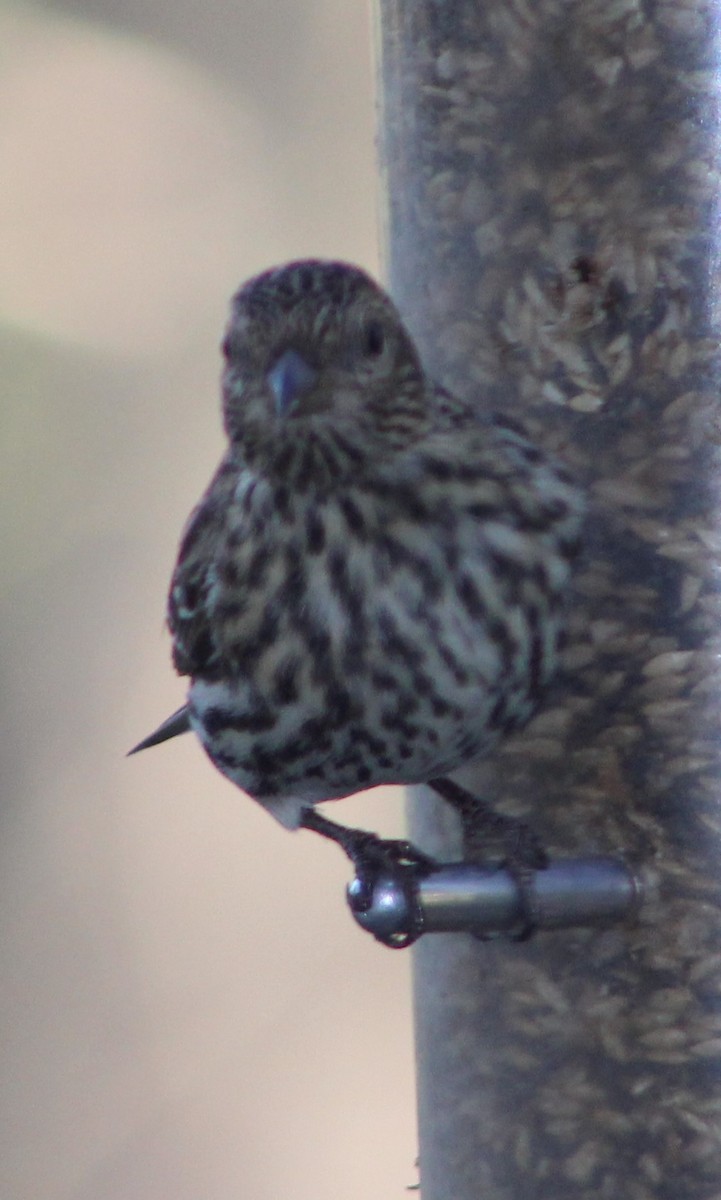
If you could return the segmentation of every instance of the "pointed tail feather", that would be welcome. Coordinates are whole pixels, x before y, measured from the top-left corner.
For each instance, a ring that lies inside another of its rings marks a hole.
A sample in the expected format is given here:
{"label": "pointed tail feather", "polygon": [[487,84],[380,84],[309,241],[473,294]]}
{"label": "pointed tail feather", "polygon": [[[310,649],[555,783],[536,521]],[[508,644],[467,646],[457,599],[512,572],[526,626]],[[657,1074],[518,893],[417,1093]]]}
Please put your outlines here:
{"label": "pointed tail feather", "polygon": [[190,730],[189,716],[187,705],[184,705],[164,721],[156,730],[141,741],[128,752],[128,757],[140,751],[154,746]]}

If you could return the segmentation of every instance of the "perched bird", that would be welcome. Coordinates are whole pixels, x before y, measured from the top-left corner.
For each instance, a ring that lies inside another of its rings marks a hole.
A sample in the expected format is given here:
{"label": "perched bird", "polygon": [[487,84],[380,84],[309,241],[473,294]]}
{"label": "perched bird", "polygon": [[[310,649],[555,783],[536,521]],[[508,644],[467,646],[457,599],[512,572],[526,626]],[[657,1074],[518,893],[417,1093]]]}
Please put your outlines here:
{"label": "perched bird", "polygon": [[234,296],[224,340],[223,411],[228,447],[208,489],[186,525],[170,587],[168,613],[176,670],[190,679],[187,704],[137,747],[136,751],[192,728],[215,766],[288,828],[308,827],[338,841],[366,876],[387,863],[423,871],[429,861],[411,847],[338,825],[315,812],[313,806],[377,784],[428,782],[460,811],[469,838],[489,820],[486,807],[444,776],[528,721],[554,671],[566,589],[583,513],[582,495],[565,470],[530,442],[513,422],[483,414],[430,379],[393,302],[366,273],[346,263],[308,259],[269,270],[247,282]]}

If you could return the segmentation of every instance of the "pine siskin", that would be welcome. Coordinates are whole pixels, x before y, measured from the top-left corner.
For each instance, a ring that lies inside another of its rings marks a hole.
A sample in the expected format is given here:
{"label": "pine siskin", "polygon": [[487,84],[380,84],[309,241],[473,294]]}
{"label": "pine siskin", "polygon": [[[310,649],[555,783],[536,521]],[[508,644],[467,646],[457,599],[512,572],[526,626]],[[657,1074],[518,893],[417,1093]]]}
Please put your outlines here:
{"label": "pine siskin", "polygon": [[234,297],[224,343],[223,408],[228,450],[183,535],[169,594],[168,617],[176,669],[191,678],[187,705],[135,749],[145,748],[192,727],[215,766],[289,828],[309,827],[339,842],[362,871],[393,861],[423,869],[428,861],[409,847],[339,826],[314,812],[313,805],[383,783],[429,783],[459,809],[468,833],[482,823],[483,805],[443,776],[491,749],[500,737],[527,722],[554,670],[566,589],[584,512],[580,492],[566,473],[504,418],[484,416],[430,379],[392,301],[363,271],[344,263],[309,260],[272,269],[247,282]]}

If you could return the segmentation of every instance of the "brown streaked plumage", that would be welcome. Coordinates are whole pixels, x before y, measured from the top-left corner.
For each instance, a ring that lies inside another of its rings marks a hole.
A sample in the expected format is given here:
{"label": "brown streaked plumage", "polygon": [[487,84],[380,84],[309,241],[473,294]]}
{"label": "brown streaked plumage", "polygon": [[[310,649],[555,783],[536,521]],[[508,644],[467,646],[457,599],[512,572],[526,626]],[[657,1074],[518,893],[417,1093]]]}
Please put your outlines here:
{"label": "brown streaked plumage", "polygon": [[[229,448],[185,531],[170,589],[168,612],[176,669],[190,678],[186,719],[218,768],[289,827],[314,824],[306,814],[311,806],[376,784],[432,781],[483,753],[531,716],[553,671],[571,562],[577,546],[583,506],[578,489],[565,473],[509,422],[483,415],[430,380],[393,303],[364,272],[341,262],[306,261],[270,270],[247,283],[234,298],[224,342],[223,413]],[[145,741],[140,748],[182,731],[182,712]]]}

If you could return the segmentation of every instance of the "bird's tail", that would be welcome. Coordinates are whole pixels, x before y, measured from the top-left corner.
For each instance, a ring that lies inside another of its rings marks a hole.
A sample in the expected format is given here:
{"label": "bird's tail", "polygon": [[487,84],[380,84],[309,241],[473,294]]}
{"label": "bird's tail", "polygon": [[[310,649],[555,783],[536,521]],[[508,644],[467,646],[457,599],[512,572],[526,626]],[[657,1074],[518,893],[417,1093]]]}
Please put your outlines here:
{"label": "bird's tail", "polygon": [[187,705],[183,705],[160,725],[156,730],[141,741],[128,752],[128,757],[142,750],[152,747],[181,734],[190,731],[189,711]]}

